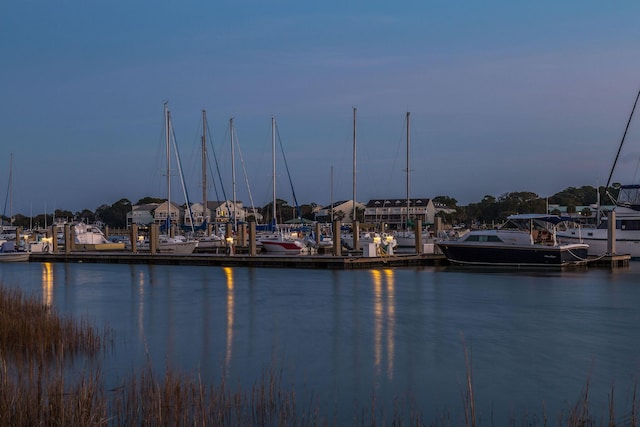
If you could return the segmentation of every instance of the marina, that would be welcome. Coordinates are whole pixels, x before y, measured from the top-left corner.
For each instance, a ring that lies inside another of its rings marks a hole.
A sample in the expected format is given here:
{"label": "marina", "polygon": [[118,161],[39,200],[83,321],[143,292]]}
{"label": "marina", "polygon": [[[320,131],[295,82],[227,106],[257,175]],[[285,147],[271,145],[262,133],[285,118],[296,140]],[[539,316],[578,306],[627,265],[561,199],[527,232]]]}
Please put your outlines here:
{"label": "marina", "polygon": [[[35,262],[88,263],[113,264],[138,264],[161,265],[250,267],[273,268],[349,270],[354,269],[389,268],[423,266],[444,266],[450,264],[442,253],[430,254],[396,254],[392,256],[364,257],[359,254],[337,256],[325,255],[272,255],[264,254],[253,256],[242,254],[230,255],[202,254],[159,254],[120,252],[89,251],[78,251],[66,253],[31,253],[29,260]],[[609,255],[588,259],[581,267],[608,268],[613,269],[629,266],[630,255]],[[514,265],[509,268],[526,268],[530,266],[524,264],[520,266]]]}

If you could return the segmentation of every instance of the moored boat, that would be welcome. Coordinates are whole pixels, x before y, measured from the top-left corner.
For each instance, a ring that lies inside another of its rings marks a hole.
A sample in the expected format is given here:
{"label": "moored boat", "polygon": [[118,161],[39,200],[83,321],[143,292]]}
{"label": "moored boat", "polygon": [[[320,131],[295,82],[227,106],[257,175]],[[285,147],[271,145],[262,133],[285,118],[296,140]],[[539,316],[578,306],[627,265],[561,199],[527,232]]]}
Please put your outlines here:
{"label": "moored boat", "polygon": [[125,250],[125,242],[114,242],[107,240],[101,229],[95,225],[79,222],[74,225],[73,228],[75,236],[76,249],[95,251],[114,250]]}
{"label": "moored boat", "polygon": [[441,241],[436,244],[450,262],[457,264],[526,267],[559,267],[573,265],[586,264],[589,246],[582,243],[559,243],[556,237],[556,225],[562,221],[560,217],[552,215],[536,214],[511,215],[500,229],[474,230],[455,240]]}
{"label": "moored boat", "polygon": [[21,262],[28,261],[30,256],[30,252],[19,248],[16,248],[15,241],[5,241],[0,244],[0,262]]}
{"label": "moored boat", "polygon": [[299,240],[295,239],[264,239],[259,241],[267,253],[278,254],[304,254],[308,253],[310,249]]}
{"label": "moored boat", "polygon": [[[622,185],[614,208],[616,216],[615,233],[615,251],[619,254],[627,254],[634,258],[640,258],[640,184]],[[558,232],[558,236],[565,242],[584,243],[589,244],[589,254],[595,256],[602,256],[608,252],[609,225],[608,219],[604,219],[596,228],[588,228],[580,226],[574,226]]]}

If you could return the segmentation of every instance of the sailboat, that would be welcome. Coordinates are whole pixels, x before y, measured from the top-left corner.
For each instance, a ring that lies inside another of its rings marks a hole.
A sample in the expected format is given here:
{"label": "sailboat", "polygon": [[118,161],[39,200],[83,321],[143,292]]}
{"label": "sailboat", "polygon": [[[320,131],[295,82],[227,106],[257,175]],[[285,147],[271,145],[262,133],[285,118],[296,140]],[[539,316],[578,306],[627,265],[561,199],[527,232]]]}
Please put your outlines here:
{"label": "sailboat", "polygon": [[[183,237],[170,236],[170,232],[172,224],[172,212],[177,211],[171,201],[171,139],[172,129],[170,117],[170,112],[166,101],[164,105],[165,131],[166,156],[167,196],[167,207],[165,227],[165,232],[159,236],[158,252],[164,253],[185,254],[193,253],[199,243],[194,240],[188,240]],[[140,243],[140,249],[144,250],[149,248],[149,242],[144,241]],[[177,155],[177,149],[174,142],[174,148]],[[180,162],[177,158],[178,167],[180,168]],[[182,179],[182,173],[180,169],[180,174]],[[187,201],[188,210],[189,205]]]}
{"label": "sailboat", "polygon": [[272,117],[271,122],[272,156],[272,187],[273,203],[272,208],[273,212],[272,225],[272,234],[259,238],[259,242],[268,253],[285,254],[303,254],[308,253],[312,250],[298,236],[284,230],[278,230],[276,206],[277,206],[276,191],[276,167],[275,128],[276,130],[275,118]]}
{"label": "sailboat", "polygon": [[[640,184],[633,183],[620,186],[617,198],[614,203],[614,211],[616,216],[615,233],[616,252],[620,254],[627,254],[634,258],[640,258]],[[565,242],[583,242],[589,244],[589,255],[600,256],[608,253],[608,220],[604,220],[595,228],[571,227],[557,233],[558,237]],[[632,119],[640,97],[640,90],[637,95],[632,109],[605,187],[608,196],[612,177],[618,161]]]}
{"label": "sailboat", "polygon": [[406,112],[406,117],[406,214],[405,229],[397,232],[394,234],[398,247],[415,247],[415,232],[408,231],[408,228],[410,220],[410,215],[409,215],[411,203],[410,194],[410,112]]}
{"label": "sailboat", "polygon": [[13,225],[12,198],[13,174],[13,154],[11,154],[10,161],[9,176],[8,191],[8,195],[10,207],[10,217],[8,233],[5,233],[4,226],[2,226],[2,235],[8,238],[0,240],[0,262],[5,262],[28,261],[30,256],[30,252],[20,247],[19,240],[20,237],[16,231],[16,229]]}
{"label": "sailboat", "polygon": [[[356,243],[353,232],[351,233],[345,233],[340,236],[342,244],[349,249],[360,250],[360,244],[365,245],[375,244],[378,248],[382,250],[387,254],[393,254],[393,250],[397,245],[397,241],[395,237],[390,234],[385,233],[381,234],[377,233],[358,233],[358,238]],[[357,110],[354,106],[353,111],[353,176],[352,183],[353,199],[352,222],[355,225],[357,216],[356,187],[356,114]]]}

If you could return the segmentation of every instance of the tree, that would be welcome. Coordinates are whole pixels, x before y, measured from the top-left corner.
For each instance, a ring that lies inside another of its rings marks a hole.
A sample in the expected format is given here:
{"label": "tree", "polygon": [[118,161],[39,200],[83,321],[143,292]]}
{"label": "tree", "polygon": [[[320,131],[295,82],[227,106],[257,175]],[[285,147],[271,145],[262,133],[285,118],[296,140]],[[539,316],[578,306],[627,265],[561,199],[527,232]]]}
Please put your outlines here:
{"label": "tree", "polygon": [[434,204],[440,204],[445,206],[449,208],[456,208],[457,206],[457,199],[446,196],[437,196],[432,199]]}
{"label": "tree", "polygon": [[167,200],[166,199],[150,197],[151,196],[147,196],[137,201],[135,205],[155,204],[154,203],[160,204]]}
{"label": "tree", "polygon": [[[276,199],[276,214],[278,217],[275,221],[281,223],[287,220],[292,219],[291,209],[286,201],[281,199]],[[266,204],[262,209],[263,217],[265,222],[269,224],[273,222],[273,217],[274,213],[273,208],[273,202]]]}
{"label": "tree", "polygon": [[125,228],[127,224],[126,217],[127,213],[131,211],[131,202],[127,199],[120,199],[111,206],[103,205],[97,208],[96,214],[100,219],[101,221],[110,227],[119,228]]}
{"label": "tree", "polygon": [[73,213],[69,211],[65,210],[56,209],[54,213],[54,217],[58,219],[62,219],[67,221],[71,221],[74,217]]}
{"label": "tree", "polygon": [[85,209],[80,212],[76,212],[75,217],[78,221],[80,221],[84,222],[88,224],[95,222],[96,218],[96,217],[95,213],[87,209]]}

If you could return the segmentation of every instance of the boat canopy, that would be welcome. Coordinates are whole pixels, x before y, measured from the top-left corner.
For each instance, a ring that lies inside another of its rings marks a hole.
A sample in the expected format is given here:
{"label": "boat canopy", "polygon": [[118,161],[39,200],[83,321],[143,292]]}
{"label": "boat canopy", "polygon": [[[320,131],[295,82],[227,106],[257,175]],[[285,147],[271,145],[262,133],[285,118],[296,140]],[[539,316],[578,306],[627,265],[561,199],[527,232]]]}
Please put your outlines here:
{"label": "boat canopy", "polygon": [[617,205],[631,208],[635,210],[640,210],[640,185],[636,184],[630,185],[621,185],[620,190],[616,204]]}
{"label": "boat canopy", "polygon": [[507,217],[507,220],[518,221],[535,220],[547,222],[551,223],[555,225],[561,222],[569,220],[568,218],[564,218],[556,215],[540,214],[517,214],[515,215],[511,215]]}

